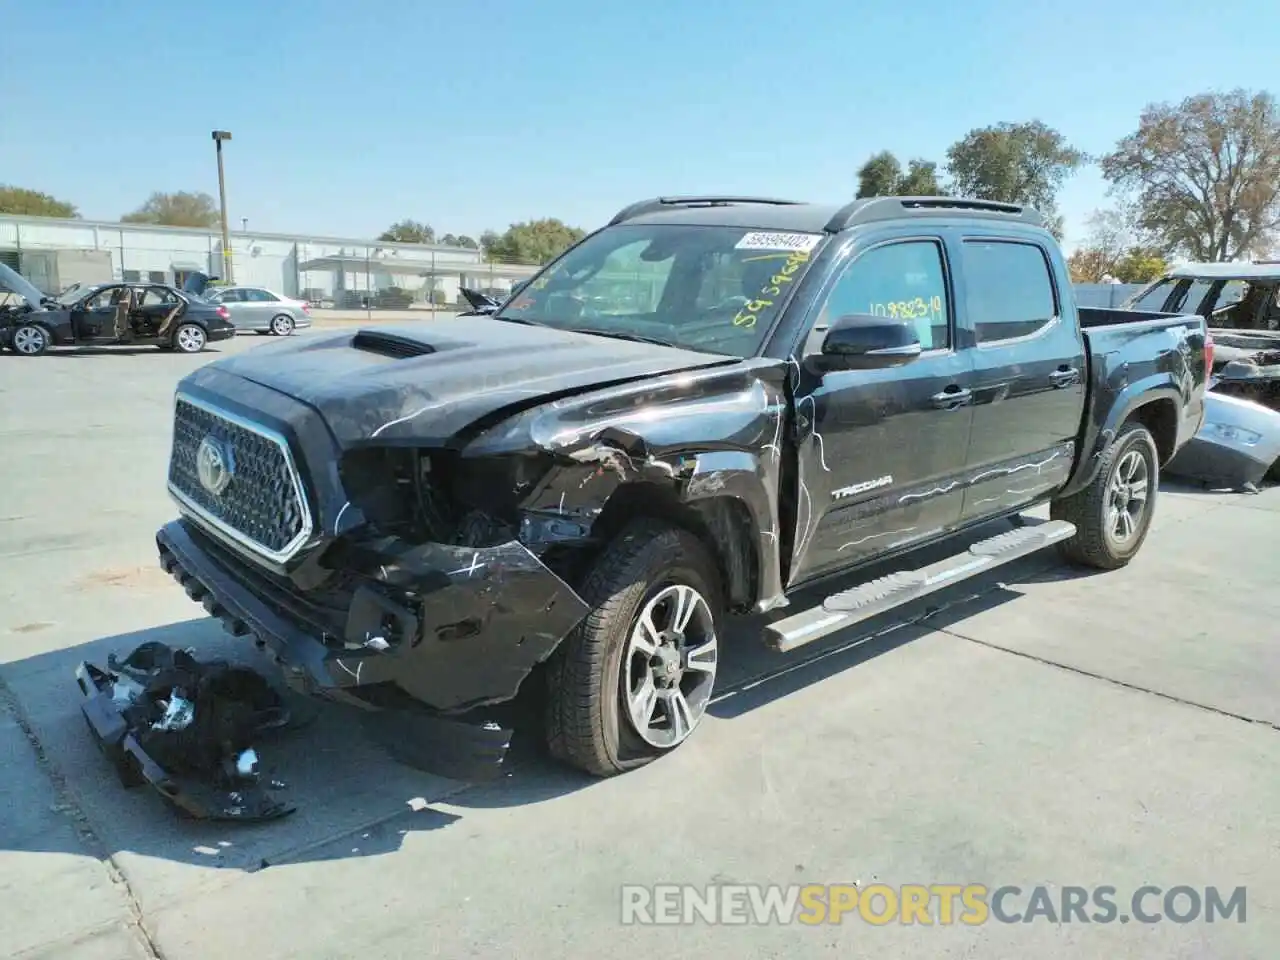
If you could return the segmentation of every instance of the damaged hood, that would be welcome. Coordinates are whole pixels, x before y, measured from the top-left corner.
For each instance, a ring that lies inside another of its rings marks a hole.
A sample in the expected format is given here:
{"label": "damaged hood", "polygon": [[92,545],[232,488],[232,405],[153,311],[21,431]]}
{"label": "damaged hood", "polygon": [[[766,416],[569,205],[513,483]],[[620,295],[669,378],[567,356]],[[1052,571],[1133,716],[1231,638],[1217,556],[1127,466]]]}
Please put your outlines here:
{"label": "damaged hood", "polygon": [[188,383],[215,382],[229,373],[301,401],[318,411],[339,443],[346,447],[368,441],[443,444],[479,421],[601,387],[688,370],[740,362],[737,358],[475,317],[372,327],[333,336],[294,338],[211,363],[192,374]]}
{"label": "damaged hood", "polygon": [[3,263],[0,263],[0,291],[8,290],[24,298],[32,308],[39,308],[43,304],[47,297],[32,284],[18,273]]}

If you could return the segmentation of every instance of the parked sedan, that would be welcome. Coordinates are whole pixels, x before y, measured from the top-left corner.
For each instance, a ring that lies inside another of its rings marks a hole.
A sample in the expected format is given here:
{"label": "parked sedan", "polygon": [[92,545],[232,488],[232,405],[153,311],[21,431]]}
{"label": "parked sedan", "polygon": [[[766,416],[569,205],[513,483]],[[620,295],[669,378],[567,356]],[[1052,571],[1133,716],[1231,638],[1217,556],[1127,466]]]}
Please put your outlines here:
{"label": "parked sedan", "polygon": [[[78,285],[55,298],[47,296],[17,272],[0,263],[0,293],[9,290],[22,299],[21,303],[9,302],[9,298],[0,297],[0,349],[7,347],[24,356],[40,356],[53,346],[150,346],[187,353],[199,353],[210,342],[231,338],[236,334],[225,307],[208,303],[193,292],[158,283],[110,283],[85,287]],[[121,336],[116,323],[122,304],[126,304],[128,330]]]}
{"label": "parked sedan", "polygon": [[207,288],[203,295],[206,300],[226,307],[238,332],[253,332],[285,336],[300,328],[311,326],[310,308],[304,301],[287,298],[261,287],[231,286]]}

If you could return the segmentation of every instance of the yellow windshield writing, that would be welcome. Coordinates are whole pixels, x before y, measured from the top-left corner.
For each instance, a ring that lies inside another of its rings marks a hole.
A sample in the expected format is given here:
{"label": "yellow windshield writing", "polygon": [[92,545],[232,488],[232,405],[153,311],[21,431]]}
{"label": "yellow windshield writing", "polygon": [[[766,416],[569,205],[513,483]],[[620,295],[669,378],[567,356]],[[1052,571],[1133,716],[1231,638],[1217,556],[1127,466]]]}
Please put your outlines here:
{"label": "yellow windshield writing", "polygon": [[912,320],[928,317],[932,319],[940,318],[943,313],[942,296],[936,295],[929,299],[918,297],[901,301],[871,302],[868,313],[878,316],[886,316],[899,319]]}
{"label": "yellow windshield writing", "polygon": [[734,326],[746,329],[752,329],[757,325],[759,314],[775,304],[777,298],[781,298],[789,285],[794,282],[795,276],[810,257],[808,252],[793,252],[793,253],[752,258],[748,261],[785,258],[785,261],[761,289],[756,298],[751,300],[741,308],[732,320]]}

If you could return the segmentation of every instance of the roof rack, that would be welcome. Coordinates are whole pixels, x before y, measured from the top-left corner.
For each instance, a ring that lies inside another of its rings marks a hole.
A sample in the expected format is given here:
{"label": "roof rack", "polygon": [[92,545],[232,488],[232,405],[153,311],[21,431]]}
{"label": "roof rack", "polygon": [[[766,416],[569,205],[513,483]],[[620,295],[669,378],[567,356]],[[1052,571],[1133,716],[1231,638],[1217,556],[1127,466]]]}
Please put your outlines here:
{"label": "roof rack", "polygon": [[636,202],[624,208],[609,221],[610,226],[650,213],[672,207],[721,206],[740,204],[753,204],[786,206],[799,205],[798,201],[772,198],[737,196],[673,196],[655,198]]}
{"label": "roof rack", "polygon": [[931,196],[885,196],[854,200],[837,211],[824,228],[826,232],[835,233],[855,225],[883,220],[898,219],[915,214],[920,215],[961,213],[998,216],[1015,219],[1037,226],[1043,226],[1043,219],[1037,210],[1022,205],[977,199]]}

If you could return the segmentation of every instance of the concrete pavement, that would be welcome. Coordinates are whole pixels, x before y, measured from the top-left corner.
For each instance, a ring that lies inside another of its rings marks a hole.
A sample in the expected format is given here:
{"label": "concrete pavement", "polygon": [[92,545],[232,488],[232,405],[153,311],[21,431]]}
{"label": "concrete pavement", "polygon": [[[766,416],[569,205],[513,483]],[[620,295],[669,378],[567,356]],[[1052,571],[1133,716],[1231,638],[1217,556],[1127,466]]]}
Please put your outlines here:
{"label": "concrete pavement", "polygon": [[[300,807],[288,820],[252,827],[178,822],[146,791],[125,791],[93,747],[80,715],[72,668],[150,638],[260,660],[224,633],[155,568],[152,531],[173,513],[163,491],[171,397],[177,377],[216,356],[113,351],[0,360],[0,655],[0,954],[19,957],[102,958],[579,956],[894,957],[1269,957],[1280,936],[1280,709],[1276,702],[1280,489],[1251,497],[1162,490],[1156,526],[1137,561],[1121,572],[1080,577],[1045,554],[829,643],[785,658],[766,653],[748,623],[727,639],[725,675],[713,713],[693,740],[660,764],[599,784],[531,758],[507,781],[477,788],[397,766],[364,740],[348,713],[326,706],[303,728],[260,744],[264,759]],[[621,922],[621,884],[852,883],[1116,886],[1121,901],[1140,885],[1249,888],[1246,923],[891,925],[625,927]],[[246,350],[265,341],[246,337],[219,349]]]}

